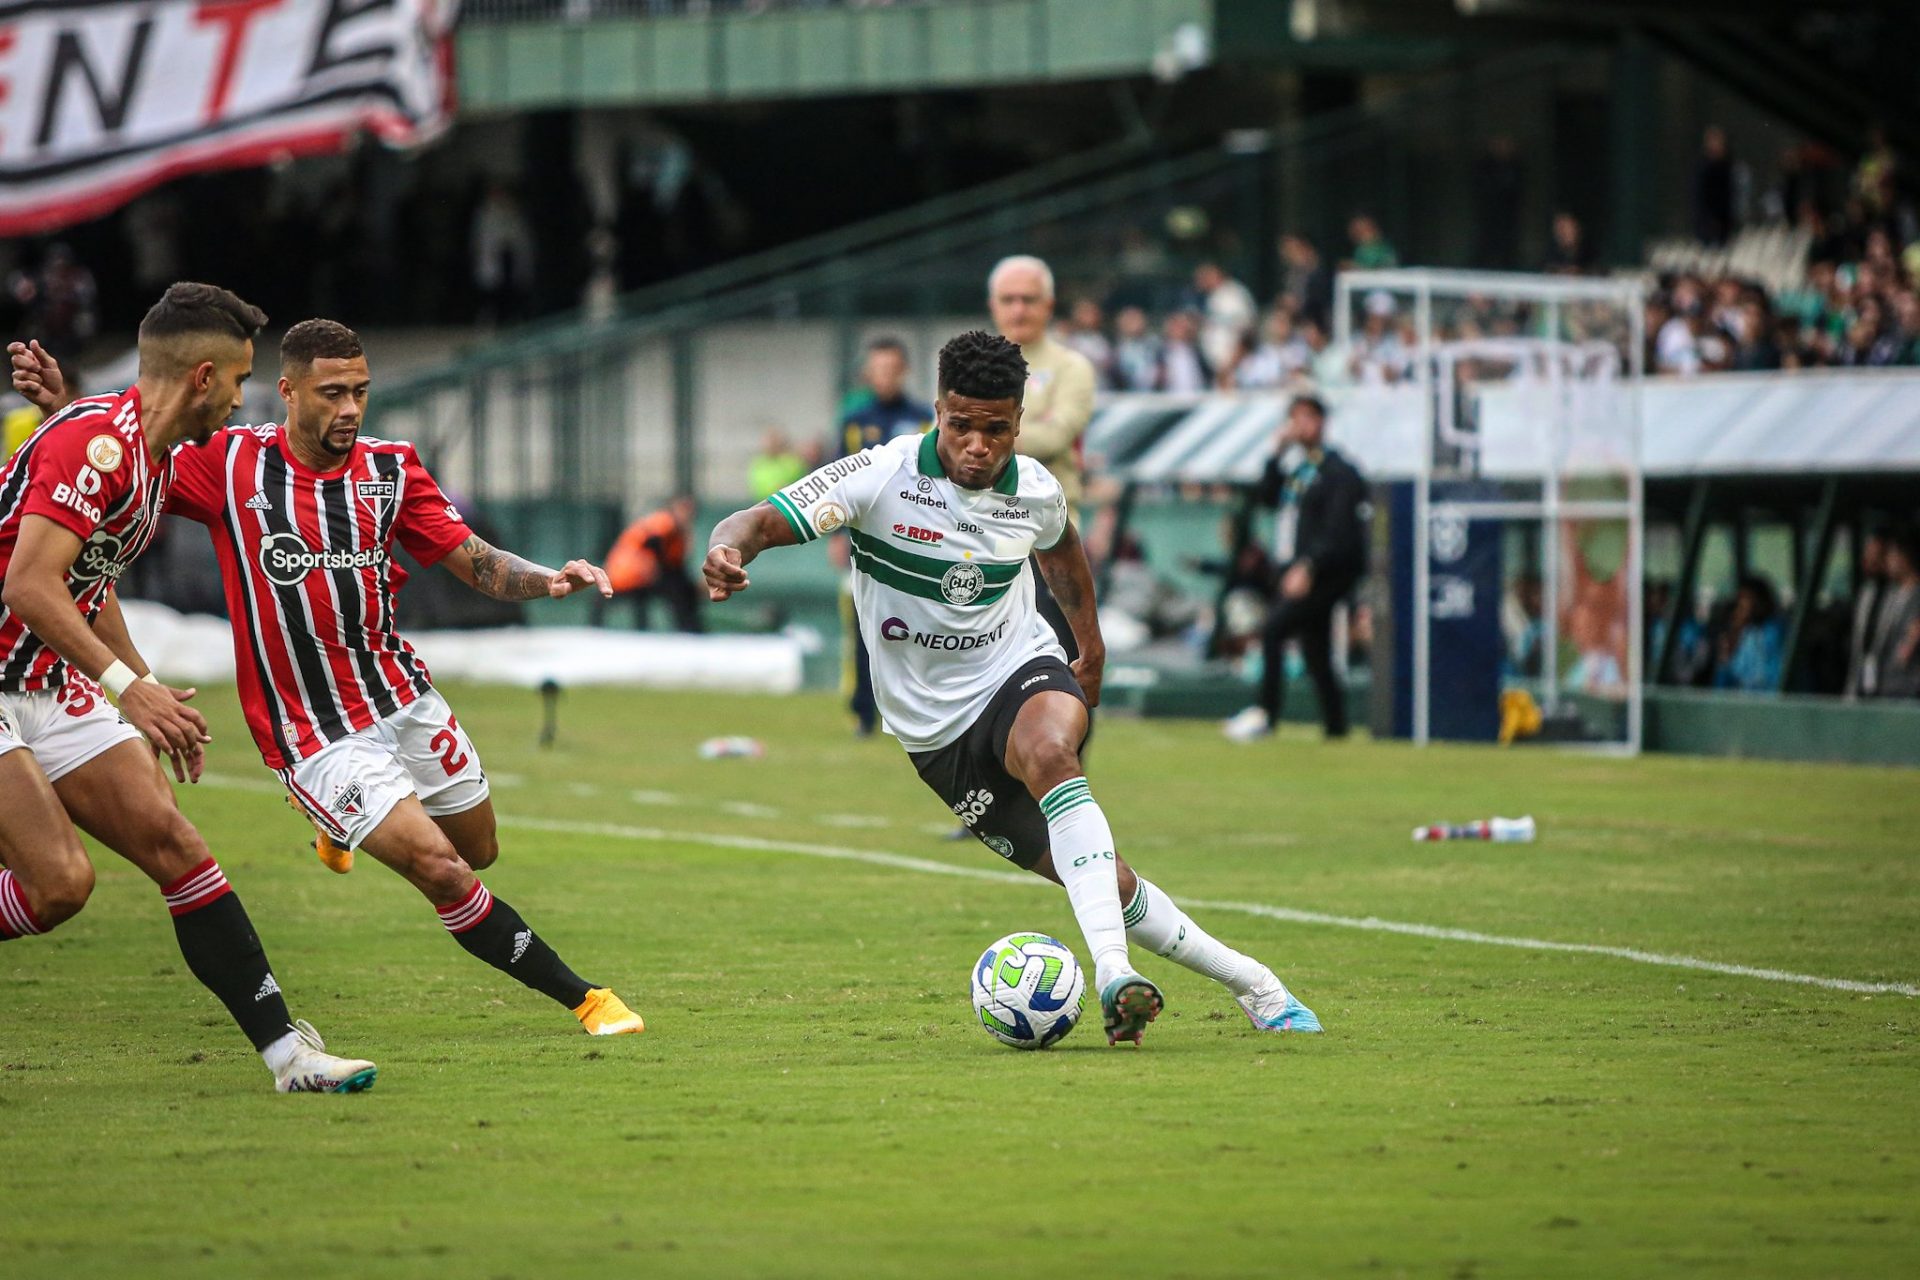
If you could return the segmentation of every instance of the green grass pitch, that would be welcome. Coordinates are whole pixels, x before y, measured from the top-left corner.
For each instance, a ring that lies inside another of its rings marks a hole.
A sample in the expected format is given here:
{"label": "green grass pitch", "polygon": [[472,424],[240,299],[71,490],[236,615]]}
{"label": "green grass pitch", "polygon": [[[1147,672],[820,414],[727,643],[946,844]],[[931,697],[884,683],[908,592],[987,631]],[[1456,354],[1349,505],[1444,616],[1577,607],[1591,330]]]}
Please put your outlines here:
{"label": "green grass pitch", "polygon": [[[292,1003],[340,1048],[380,1062],[378,1088],[355,1097],[282,1097],[215,1003],[186,974],[153,887],[108,854],[88,911],[50,937],[0,946],[0,1276],[982,1276],[1894,1276],[1920,1258],[1920,1011],[1913,998],[1221,909],[1194,909],[1216,934],[1272,963],[1327,1023],[1324,1037],[1258,1036],[1205,980],[1144,955],[1169,1004],[1141,1051],[1106,1049],[1096,1011],[1053,1052],[1010,1052],[970,1021],[968,968],[985,943],[1016,928],[1048,931],[1083,951],[1063,894],[1006,880],[983,847],[942,842],[943,812],[891,740],[853,741],[833,700],[571,691],[555,749],[538,750],[532,692],[454,687],[447,691],[495,775],[504,856],[486,878],[586,976],[616,986],[650,1021],[645,1037],[590,1041],[562,1011],[466,957],[400,879],[369,861],[343,879],[321,869],[251,749],[227,688],[201,694],[216,726],[210,782],[180,795],[250,907]],[[1920,784],[1895,771],[1310,741],[1232,748],[1208,725],[1106,720],[1090,772],[1126,857],[1175,896],[1619,948],[1868,983],[1920,983]],[[1412,825],[1526,811],[1540,820],[1537,845],[1411,844]],[[699,761],[695,743],[723,732],[762,736],[765,759]]]}

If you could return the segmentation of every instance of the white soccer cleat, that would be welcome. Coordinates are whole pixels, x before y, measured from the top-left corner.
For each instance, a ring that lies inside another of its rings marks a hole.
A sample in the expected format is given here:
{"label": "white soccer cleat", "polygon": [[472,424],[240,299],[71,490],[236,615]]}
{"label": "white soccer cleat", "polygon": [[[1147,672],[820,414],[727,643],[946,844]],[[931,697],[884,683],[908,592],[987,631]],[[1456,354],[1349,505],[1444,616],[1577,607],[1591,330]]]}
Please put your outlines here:
{"label": "white soccer cleat", "polygon": [[1257,1029],[1270,1032],[1294,1032],[1317,1033],[1323,1030],[1315,1014],[1295,998],[1280,980],[1269,969],[1260,984],[1246,995],[1237,997],[1236,1001]]}
{"label": "white soccer cleat", "polygon": [[1225,722],[1222,727],[1223,734],[1232,741],[1246,743],[1270,736],[1273,731],[1266,710],[1258,706],[1249,706]]}
{"label": "white soccer cleat", "polygon": [[374,1085],[377,1069],[371,1061],[342,1058],[325,1052],[325,1043],[311,1024],[303,1019],[291,1024],[300,1041],[292,1057],[276,1075],[276,1091],[283,1093],[303,1092],[350,1093],[368,1090]]}

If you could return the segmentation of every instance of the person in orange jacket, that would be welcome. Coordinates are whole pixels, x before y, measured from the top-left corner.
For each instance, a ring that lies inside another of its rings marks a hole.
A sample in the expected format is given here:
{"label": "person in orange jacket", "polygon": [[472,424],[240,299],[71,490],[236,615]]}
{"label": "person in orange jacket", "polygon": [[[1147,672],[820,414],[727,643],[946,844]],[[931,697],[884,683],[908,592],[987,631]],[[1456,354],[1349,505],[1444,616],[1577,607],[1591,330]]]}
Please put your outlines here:
{"label": "person in orange jacket", "polygon": [[608,604],[631,600],[639,627],[645,629],[650,623],[652,600],[663,600],[672,616],[675,631],[702,632],[698,591],[688,572],[687,556],[696,506],[692,497],[678,494],[663,507],[634,522],[622,532],[606,556],[606,571],[615,594],[611,601],[596,596],[592,619],[595,626],[605,626]]}

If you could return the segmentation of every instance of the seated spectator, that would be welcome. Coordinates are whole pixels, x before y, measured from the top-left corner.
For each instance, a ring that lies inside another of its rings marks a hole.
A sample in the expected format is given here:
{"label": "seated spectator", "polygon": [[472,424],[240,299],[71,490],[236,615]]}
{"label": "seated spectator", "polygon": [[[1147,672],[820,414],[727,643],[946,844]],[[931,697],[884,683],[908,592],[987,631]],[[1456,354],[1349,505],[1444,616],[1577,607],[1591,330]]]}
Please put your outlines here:
{"label": "seated spectator", "polygon": [[1748,292],[1739,309],[1739,331],[1732,355],[1732,368],[1741,371],[1763,371],[1780,369],[1782,363],[1781,352],[1775,337],[1775,327],[1771,311],[1764,294],[1757,289]]}
{"label": "seated spectator", "polygon": [[1176,311],[1168,316],[1163,325],[1159,365],[1152,389],[1169,392],[1188,393],[1206,391],[1214,385],[1213,370],[1197,342],[1198,320],[1192,312]]}
{"label": "seated spectator", "polygon": [[1920,695],[1920,538],[1911,527],[1891,533],[1885,554],[1885,585],[1863,660],[1859,683],[1861,696],[1888,698],[1911,698]]}
{"label": "seated spectator", "polygon": [[1751,574],[1741,580],[1724,628],[1714,644],[1716,660],[1712,682],[1714,688],[1756,692],[1771,692],[1779,690],[1784,638],[1778,611],[1778,602],[1771,583],[1761,575]]}
{"label": "seated spectator", "polygon": [[1091,298],[1082,297],[1073,304],[1061,340],[1063,344],[1085,356],[1093,366],[1098,388],[1111,389],[1116,386],[1114,347],[1105,334],[1103,313],[1100,304]]}
{"label": "seated spectator", "polygon": [[1289,385],[1309,364],[1314,353],[1303,336],[1296,333],[1291,316],[1283,309],[1276,308],[1267,318],[1260,344],[1235,366],[1232,373],[1234,387],[1245,390],[1268,389]]}
{"label": "seated spectator", "polygon": [[1398,382],[1410,370],[1415,352],[1403,341],[1401,327],[1395,324],[1396,310],[1393,296],[1384,291],[1376,290],[1365,296],[1365,315],[1360,332],[1353,336],[1353,350],[1349,353],[1348,372],[1354,381],[1366,383]]}
{"label": "seated spectator", "polygon": [[1117,341],[1114,350],[1113,366],[1115,386],[1123,390],[1148,391],[1157,389],[1162,352],[1160,340],[1151,330],[1147,313],[1139,306],[1126,306],[1119,311],[1115,319]]}

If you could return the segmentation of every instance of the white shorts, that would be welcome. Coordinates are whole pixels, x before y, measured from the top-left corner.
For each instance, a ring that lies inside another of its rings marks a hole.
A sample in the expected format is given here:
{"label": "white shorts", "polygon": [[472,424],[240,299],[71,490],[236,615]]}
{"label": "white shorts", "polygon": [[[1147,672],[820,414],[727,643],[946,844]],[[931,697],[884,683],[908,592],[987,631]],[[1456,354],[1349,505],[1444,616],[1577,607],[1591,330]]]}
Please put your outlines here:
{"label": "white shorts", "polygon": [[121,717],[98,684],[70,668],[65,684],[58,690],[17,693],[0,692],[0,754],[23,748],[32,751],[48,780],[56,781],[123,741],[145,741],[144,735]]}
{"label": "white shorts", "polygon": [[403,799],[417,794],[429,816],[445,816],[469,810],[489,798],[489,785],[472,742],[437,689],[427,691],[405,708],[361,731],[327,745],[320,752],[276,773],[301,805],[340,846],[357,847]]}

